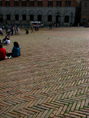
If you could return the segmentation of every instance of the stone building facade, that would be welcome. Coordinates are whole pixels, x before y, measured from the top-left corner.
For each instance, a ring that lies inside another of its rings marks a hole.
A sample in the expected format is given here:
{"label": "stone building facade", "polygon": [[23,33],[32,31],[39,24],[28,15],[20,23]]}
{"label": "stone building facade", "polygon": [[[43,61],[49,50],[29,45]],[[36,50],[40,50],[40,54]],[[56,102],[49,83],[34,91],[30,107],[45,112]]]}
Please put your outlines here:
{"label": "stone building facade", "polygon": [[69,25],[69,24],[73,25],[75,21],[76,9],[77,5],[77,1],[75,0],[0,0],[0,24],[18,24],[23,25],[23,24],[27,25],[25,24],[30,24],[30,21],[41,21],[41,23],[45,24],[43,25],[47,25],[51,22],[52,23],[57,23],[61,26]]}
{"label": "stone building facade", "polygon": [[81,23],[84,25],[89,26],[89,0],[81,0]]}

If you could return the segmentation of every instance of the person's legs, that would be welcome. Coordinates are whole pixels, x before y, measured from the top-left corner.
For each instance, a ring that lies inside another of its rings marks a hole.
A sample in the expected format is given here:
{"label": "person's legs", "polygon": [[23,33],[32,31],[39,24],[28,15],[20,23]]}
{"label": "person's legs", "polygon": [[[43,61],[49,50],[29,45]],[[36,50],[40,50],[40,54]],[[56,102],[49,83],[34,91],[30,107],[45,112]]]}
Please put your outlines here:
{"label": "person's legs", "polygon": [[7,57],[12,56],[12,53],[9,53],[7,52],[6,56],[9,56]]}

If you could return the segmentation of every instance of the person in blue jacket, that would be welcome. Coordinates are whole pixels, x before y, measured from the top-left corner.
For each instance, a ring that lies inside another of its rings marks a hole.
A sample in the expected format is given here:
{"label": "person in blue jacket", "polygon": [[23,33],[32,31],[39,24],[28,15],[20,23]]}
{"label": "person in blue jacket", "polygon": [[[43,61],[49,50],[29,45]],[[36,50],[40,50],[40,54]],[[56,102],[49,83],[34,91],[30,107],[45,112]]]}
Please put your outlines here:
{"label": "person in blue jacket", "polygon": [[17,57],[21,55],[21,52],[20,47],[18,43],[19,42],[14,42],[14,47],[12,48],[12,52],[11,53],[7,53],[6,56],[10,58],[13,57]]}

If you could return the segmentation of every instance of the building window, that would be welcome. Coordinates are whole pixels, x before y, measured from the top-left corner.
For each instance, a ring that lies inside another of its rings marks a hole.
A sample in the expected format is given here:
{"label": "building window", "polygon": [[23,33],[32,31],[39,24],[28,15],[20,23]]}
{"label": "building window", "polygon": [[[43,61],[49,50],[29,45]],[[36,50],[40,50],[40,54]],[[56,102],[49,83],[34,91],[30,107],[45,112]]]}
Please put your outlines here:
{"label": "building window", "polygon": [[33,7],[34,5],[34,1],[30,1],[30,6]]}
{"label": "building window", "polygon": [[69,23],[69,16],[65,16],[64,22],[67,23]]}
{"label": "building window", "polygon": [[4,15],[0,14],[0,22],[3,22],[3,16]]}
{"label": "building window", "polygon": [[61,7],[61,1],[57,1],[57,7]]}
{"label": "building window", "polygon": [[86,19],[84,17],[83,21],[83,24],[86,24]]}
{"label": "building window", "polygon": [[38,6],[41,7],[42,7],[42,1],[38,1]]}
{"label": "building window", "polygon": [[14,6],[19,6],[19,2],[17,1],[15,1],[14,4]]}
{"label": "building window", "polygon": [[6,6],[10,6],[10,1],[6,1]]}
{"label": "building window", "polygon": [[65,5],[66,7],[70,7],[71,3],[70,1],[66,1]]}
{"label": "building window", "polygon": [[51,7],[53,6],[53,1],[48,1],[48,6]]}
{"label": "building window", "polygon": [[42,16],[40,15],[38,15],[38,21],[42,21]]}
{"label": "building window", "polygon": [[87,3],[84,3],[84,7],[87,7]]}
{"label": "building window", "polygon": [[22,20],[25,21],[26,21],[26,15],[22,15]]}
{"label": "building window", "polygon": [[7,20],[10,20],[10,16],[11,15],[7,14]]}
{"label": "building window", "polygon": [[2,6],[2,1],[0,1],[0,6]]}
{"label": "building window", "polygon": [[48,15],[48,21],[51,22],[52,22],[52,16],[50,15]]}
{"label": "building window", "polygon": [[22,6],[26,6],[26,1],[22,1]]}
{"label": "building window", "polygon": [[32,15],[30,15],[30,21],[34,21],[34,16]]}
{"label": "building window", "polygon": [[18,21],[19,19],[19,15],[17,13],[15,16],[15,20]]}
{"label": "building window", "polygon": [[86,12],[82,13],[85,15],[86,15]]}
{"label": "building window", "polygon": [[28,4],[29,1],[30,0],[26,0]]}

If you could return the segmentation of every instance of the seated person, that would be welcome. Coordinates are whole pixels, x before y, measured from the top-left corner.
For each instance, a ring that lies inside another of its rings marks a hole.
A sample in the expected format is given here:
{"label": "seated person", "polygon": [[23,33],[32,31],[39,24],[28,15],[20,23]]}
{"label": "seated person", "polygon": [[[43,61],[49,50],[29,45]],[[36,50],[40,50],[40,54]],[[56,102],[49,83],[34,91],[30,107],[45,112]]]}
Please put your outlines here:
{"label": "seated person", "polygon": [[6,56],[6,49],[4,48],[3,47],[1,43],[0,45],[0,60],[5,60]]}
{"label": "seated person", "polygon": [[20,47],[18,43],[19,42],[14,42],[14,46],[11,53],[7,53],[6,56],[11,57],[17,57],[21,55],[21,52]]}
{"label": "seated person", "polygon": [[7,36],[3,39],[2,44],[8,44],[6,45],[10,44],[10,38]]}

